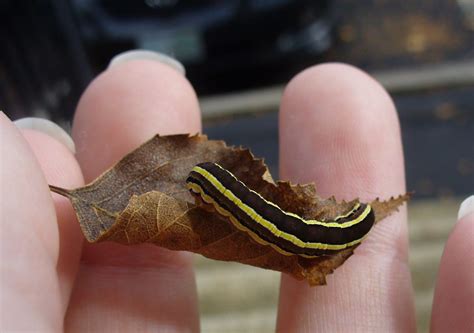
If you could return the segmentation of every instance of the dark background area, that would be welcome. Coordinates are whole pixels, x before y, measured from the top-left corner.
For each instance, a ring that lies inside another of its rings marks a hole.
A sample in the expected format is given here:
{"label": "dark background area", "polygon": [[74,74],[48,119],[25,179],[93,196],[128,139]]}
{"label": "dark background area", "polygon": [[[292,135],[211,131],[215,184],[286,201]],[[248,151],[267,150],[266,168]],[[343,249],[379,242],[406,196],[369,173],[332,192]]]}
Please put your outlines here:
{"label": "dark background area", "polygon": [[[372,73],[410,69],[415,80],[418,68],[444,66],[460,63],[474,64],[474,6],[469,0],[397,1],[368,0],[304,1],[180,1],[176,0],[116,1],[105,0],[73,1],[20,1],[0,0],[0,37],[2,48],[0,55],[0,107],[13,119],[32,115],[46,117],[61,123],[70,123],[79,95],[96,74],[105,69],[111,57],[128,49],[146,48],[173,55],[185,65],[189,79],[201,97],[284,84],[299,71],[311,65],[326,61],[341,61],[351,63]],[[405,89],[390,91],[398,108],[401,121],[406,159],[408,189],[416,191],[417,198],[463,196],[471,193],[474,186],[474,81],[464,80],[468,73],[461,71],[452,76],[460,80],[446,80],[442,74],[436,84],[409,86]],[[236,114],[204,122],[205,131],[211,138],[224,140],[231,144],[249,146],[256,155],[264,157],[276,175],[278,162],[277,109],[245,115]]]}

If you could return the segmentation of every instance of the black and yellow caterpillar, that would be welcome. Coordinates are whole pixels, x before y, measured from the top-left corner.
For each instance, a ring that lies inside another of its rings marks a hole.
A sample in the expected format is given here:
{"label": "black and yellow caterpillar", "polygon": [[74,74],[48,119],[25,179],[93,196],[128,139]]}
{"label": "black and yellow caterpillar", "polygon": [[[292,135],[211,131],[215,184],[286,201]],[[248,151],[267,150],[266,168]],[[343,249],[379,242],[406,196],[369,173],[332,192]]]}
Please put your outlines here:
{"label": "black and yellow caterpillar", "polygon": [[271,246],[279,252],[285,255],[298,255],[306,257],[313,257],[331,254],[358,244],[365,238],[374,223],[374,213],[372,207],[368,204],[356,203],[350,211],[335,218],[331,221],[306,220],[296,214],[284,211],[275,204],[265,199],[258,193],[250,189],[230,172],[216,163],[207,162],[196,165],[190,173],[186,181],[188,188],[194,193],[201,196],[204,202],[212,204],[219,213],[229,218],[235,227],[248,233],[258,243]]}

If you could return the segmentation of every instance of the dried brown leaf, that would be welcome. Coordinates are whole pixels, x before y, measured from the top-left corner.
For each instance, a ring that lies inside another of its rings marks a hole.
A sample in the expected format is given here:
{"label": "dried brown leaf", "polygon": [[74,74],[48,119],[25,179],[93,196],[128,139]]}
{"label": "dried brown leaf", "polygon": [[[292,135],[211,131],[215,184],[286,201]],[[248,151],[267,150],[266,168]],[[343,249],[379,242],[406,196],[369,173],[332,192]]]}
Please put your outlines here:
{"label": "dried brown leaf", "polygon": [[[310,258],[283,255],[266,246],[256,243],[245,233],[238,230],[223,217],[196,204],[185,186],[185,181],[190,171],[196,164],[207,161],[219,163],[245,182],[248,186],[284,209],[300,215],[305,218],[331,218],[352,208],[352,202],[336,202],[335,198],[323,199],[317,196],[314,185],[293,185],[288,182],[271,182],[271,175],[261,159],[255,159],[248,149],[228,147],[221,141],[208,140],[205,136],[172,135],[168,136],[156,136],[126,156],[112,168],[85,187],[72,190],[66,190],[51,186],[51,190],[69,197],[75,209],[85,237],[89,242],[113,241],[125,244],[151,243],[173,250],[192,251],[213,259],[239,262],[263,268],[285,272],[299,279],[305,279],[312,285],[324,284],[327,275],[343,263],[353,252],[354,247],[341,251],[335,255]],[[408,194],[383,202],[377,200],[372,203],[377,222],[394,211],[408,199]]]}

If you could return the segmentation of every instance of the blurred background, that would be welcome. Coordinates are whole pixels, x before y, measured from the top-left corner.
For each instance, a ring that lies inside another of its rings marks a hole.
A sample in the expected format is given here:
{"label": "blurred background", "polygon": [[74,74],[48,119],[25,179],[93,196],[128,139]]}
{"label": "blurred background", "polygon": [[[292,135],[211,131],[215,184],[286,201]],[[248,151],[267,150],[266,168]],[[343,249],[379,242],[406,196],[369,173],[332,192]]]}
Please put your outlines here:
{"label": "blurred background", "polygon": [[[204,131],[211,139],[222,139],[231,144],[247,146],[258,156],[264,157],[274,175],[278,175],[278,104],[285,83],[303,68],[326,61],[343,61],[364,69],[380,81],[391,94],[397,106],[402,127],[407,173],[407,189],[417,192],[409,208],[411,252],[410,262],[413,274],[419,331],[427,331],[435,279],[444,243],[455,222],[459,203],[474,190],[474,0],[423,0],[415,1],[371,0],[298,1],[282,0],[226,1],[134,0],[36,0],[24,1],[0,0],[0,107],[13,119],[29,116],[48,117],[68,129],[78,98],[92,78],[107,67],[109,60],[118,53],[137,48],[159,51],[173,56],[184,64],[188,78],[198,93],[203,114]],[[214,262],[198,257],[196,261],[203,332],[273,332],[275,324],[279,277],[276,273],[236,264]]]}

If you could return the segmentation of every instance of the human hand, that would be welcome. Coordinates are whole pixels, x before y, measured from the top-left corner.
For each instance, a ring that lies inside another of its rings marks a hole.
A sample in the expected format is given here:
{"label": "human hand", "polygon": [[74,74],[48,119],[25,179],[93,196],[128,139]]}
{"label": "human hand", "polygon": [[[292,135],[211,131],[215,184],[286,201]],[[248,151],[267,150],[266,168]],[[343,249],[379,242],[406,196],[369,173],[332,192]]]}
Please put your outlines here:
{"label": "human hand", "polygon": [[[111,67],[94,81],[86,91],[77,109],[73,129],[77,152],[76,157],[51,137],[35,131],[23,131],[23,138],[3,115],[0,119],[2,148],[1,245],[1,294],[2,328],[6,330],[22,329],[84,331],[199,331],[196,289],[190,254],[170,251],[150,245],[128,247],[111,243],[85,244],[72,210],[67,200],[49,192],[47,182],[66,188],[74,188],[92,180],[126,153],[155,134],[192,133],[200,130],[199,108],[195,94],[185,79],[170,67],[151,61],[130,61]],[[335,194],[338,198],[370,200],[378,196],[384,198],[404,192],[403,160],[397,117],[390,99],[379,85],[362,73],[347,66],[323,65],[305,71],[290,83],[283,97],[280,118],[281,178],[301,182],[316,181],[319,193],[325,196]],[[352,257],[330,277],[327,286],[311,288],[285,275],[282,279],[278,326],[280,332],[349,331],[415,331],[410,273],[407,262],[407,236],[405,211],[379,223]],[[473,262],[455,266],[455,274],[449,273],[460,256],[473,255],[465,249],[474,242],[472,214],[457,225],[448,243],[441,267],[433,314],[433,330],[443,331],[446,323],[451,330],[473,328],[468,310],[473,308]]]}

